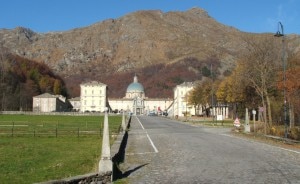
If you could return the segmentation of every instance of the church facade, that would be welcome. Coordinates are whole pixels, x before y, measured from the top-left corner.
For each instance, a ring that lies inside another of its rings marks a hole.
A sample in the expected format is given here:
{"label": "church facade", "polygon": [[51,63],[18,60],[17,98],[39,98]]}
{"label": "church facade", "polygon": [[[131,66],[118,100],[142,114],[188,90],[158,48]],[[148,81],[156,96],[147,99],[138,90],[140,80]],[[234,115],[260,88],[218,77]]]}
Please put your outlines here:
{"label": "church facade", "polygon": [[144,88],[142,84],[138,82],[138,79],[136,75],[135,75],[132,83],[128,85],[125,96],[122,98],[108,98],[108,101],[110,109],[114,111],[123,111],[130,112],[135,115],[148,114],[151,112],[156,114],[164,111],[168,111],[173,103],[173,99],[167,98],[149,98],[145,96],[145,93]]}

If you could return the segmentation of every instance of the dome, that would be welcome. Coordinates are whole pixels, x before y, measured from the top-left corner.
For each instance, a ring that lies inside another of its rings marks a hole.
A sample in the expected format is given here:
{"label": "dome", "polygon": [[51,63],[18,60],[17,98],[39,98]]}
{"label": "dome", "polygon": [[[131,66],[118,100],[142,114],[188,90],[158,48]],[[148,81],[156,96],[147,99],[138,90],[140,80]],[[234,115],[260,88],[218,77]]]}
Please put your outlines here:
{"label": "dome", "polygon": [[143,86],[139,83],[131,83],[127,88],[127,92],[144,92],[144,90]]}
{"label": "dome", "polygon": [[138,76],[134,76],[134,80],[133,83],[130,84],[127,88],[127,92],[144,92],[144,88],[143,85],[138,82],[137,77]]}

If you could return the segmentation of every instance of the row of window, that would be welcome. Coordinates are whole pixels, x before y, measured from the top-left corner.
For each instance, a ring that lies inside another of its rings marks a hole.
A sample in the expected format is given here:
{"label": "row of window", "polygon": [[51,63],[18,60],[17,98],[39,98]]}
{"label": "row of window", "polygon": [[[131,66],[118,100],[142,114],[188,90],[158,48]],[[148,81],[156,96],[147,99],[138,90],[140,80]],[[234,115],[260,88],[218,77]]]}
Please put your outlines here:
{"label": "row of window", "polygon": [[84,105],[87,105],[89,102],[89,106],[91,102],[91,106],[92,104],[93,106],[97,104],[100,106],[102,105],[102,100],[95,100],[87,101],[89,100],[84,100]]}
{"label": "row of window", "polygon": [[[95,92],[97,91],[91,90],[91,94],[99,94],[102,95],[102,90],[99,91],[99,93]],[[84,94],[87,95],[89,90],[84,90]]]}

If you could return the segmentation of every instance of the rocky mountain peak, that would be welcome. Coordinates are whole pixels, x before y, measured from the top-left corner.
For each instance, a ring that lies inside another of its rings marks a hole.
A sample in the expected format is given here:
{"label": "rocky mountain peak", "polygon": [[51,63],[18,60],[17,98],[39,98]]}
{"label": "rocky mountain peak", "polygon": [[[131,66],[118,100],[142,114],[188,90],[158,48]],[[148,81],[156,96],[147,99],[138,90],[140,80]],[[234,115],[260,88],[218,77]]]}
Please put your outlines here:
{"label": "rocky mountain peak", "polygon": [[[20,55],[23,57],[45,63],[55,72],[68,80],[76,78],[79,84],[84,78],[99,79],[105,76],[134,71],[151,66],[160,66],[160,64],[168,66],[184,60],[187,58],[195,58],[192,60],[202,61],[212,57],[218,58],[221,62],[221,71],[225,71],[231,68],[245,49],[243,36],[250,34],[242,32],[234,28],[224,25],[211,18],[206,11],[197,7],[195,7],[183,12],[177,11],[163,12],[159,10],[155,10],[139,11],[131,13],[117,19],[108,19],[83,28],[78,28],[63,32],[55,32],[43,34],[38,34],[27,28],[19,27],[13,30],[0,30],[0,43],[2,47],[6,47],[10,52]],[[194,71],[193,66],[188,67]]]}
{"label": "rocky mountain peak", "polygon": [[195,15],[199,17],[211,18],[210,17],[208,14],[208,12],[203,9],[202,9],[198,7],[194,7],[192,8],[186,12],[189,13],[190,13]]}
{"label": "rocky mountain peak", "polygon": [[21,27],[17,27],[13,30],[17,33],[16,34],[20,35],[24,35],[29,38],[35,35],[36,35],[36,33],[30,29],[28,28]]}

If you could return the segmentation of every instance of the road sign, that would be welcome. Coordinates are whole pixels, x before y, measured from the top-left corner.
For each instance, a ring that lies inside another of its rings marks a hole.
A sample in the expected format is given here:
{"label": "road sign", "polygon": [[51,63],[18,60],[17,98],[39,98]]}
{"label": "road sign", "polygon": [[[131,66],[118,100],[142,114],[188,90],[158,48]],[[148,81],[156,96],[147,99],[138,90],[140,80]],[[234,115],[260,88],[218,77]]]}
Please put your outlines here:
{"label": "road sign", "polygon": [[240,122],[238,118],[236,118],[234,122],[234,126],[236,127],[240,127],[241,123],[240,125]]}

